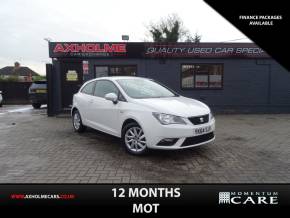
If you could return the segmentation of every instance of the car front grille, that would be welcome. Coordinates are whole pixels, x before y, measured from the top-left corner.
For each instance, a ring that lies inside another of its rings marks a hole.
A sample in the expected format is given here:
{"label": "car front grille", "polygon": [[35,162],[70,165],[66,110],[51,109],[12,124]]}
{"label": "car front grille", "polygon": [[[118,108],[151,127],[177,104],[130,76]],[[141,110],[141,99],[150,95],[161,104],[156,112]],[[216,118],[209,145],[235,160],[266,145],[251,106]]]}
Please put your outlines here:
{"label": "car front grille", "polygon": [[208,141],[214,138],[214,133],[212,132],[207,134],[191,137],[187,137],[182,144],[181,147],[189,146],[192,145],[197,144]]}
{"label": "car front grille", "polygon": [[190,117],[187,119],[191,120],[189,121],[195,125],[198,125],[203,124],[209,122],[209,114],[205,115],[193,117]]}

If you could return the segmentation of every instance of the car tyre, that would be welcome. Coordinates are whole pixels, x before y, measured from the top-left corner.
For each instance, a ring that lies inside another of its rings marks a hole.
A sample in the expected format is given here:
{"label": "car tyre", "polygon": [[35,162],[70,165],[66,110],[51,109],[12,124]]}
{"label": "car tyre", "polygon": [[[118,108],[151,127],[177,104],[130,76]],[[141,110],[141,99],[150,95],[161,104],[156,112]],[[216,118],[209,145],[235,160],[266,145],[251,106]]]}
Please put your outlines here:
{"label": "car tyre", "polygon": [[148,148],[146,143],[146,139],[143,131],[141,127],[136,122],[132,122],[125,125],[122,130],[122,142],[127,152],[134,155],[143,155],[147,153],[148,153]]}
{"label": "car tyre", "polygon": [[82,121],[81,116],[78,110],[74,110],[72,115],[72,119],[73,127],[75,131],[76,132],[80,132],[78,133],[84,132],[86,128],[83,124]]}
{"label": "car tyre", "polygon": [[36,109],[40,109],[41,105],[40,103],[32,103],[33,108]]}

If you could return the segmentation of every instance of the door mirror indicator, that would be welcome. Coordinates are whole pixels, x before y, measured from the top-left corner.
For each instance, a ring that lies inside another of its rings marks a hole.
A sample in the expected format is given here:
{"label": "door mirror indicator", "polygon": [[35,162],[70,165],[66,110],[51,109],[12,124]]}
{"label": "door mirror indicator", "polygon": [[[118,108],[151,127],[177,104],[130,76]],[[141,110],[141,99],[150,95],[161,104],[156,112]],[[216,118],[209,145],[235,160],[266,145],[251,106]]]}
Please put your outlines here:
{"label": "door mirror indicator", "polygon": [[111,101],[115,104],[118,102],[118,96],[114,93],[109,93],[105,95],[105,99]]}

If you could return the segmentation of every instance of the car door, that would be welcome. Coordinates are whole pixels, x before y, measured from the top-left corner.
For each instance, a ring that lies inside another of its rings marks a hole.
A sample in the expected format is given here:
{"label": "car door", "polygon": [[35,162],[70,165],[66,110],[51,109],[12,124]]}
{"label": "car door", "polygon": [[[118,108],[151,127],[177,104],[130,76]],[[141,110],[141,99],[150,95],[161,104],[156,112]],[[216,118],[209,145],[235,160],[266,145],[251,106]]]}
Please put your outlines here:
{"label": "car door", "polygon": [[87,83],[76,96],[77,100],[77,105],[76,105],[80,113],[84,124],[91,126],[90,125],[90,107],[93,101],[93,94],[95,86],[96,81],[92,81],[92,82]]}
{"label": "car door", "polygon": [[91,105],[91,113],[93,125],[98,129],[107,133],[114,135],[119,136],[119,130],[118,130],[120,119],[119,120],[120,109],[120,105],[119,103],[115,104],[111,101],[105,99],[105,95],[109,93],[115,93],[118,97],[119,91],[118,89],[112,81],[106,80],[98,80],[95,86],[93,103]]}

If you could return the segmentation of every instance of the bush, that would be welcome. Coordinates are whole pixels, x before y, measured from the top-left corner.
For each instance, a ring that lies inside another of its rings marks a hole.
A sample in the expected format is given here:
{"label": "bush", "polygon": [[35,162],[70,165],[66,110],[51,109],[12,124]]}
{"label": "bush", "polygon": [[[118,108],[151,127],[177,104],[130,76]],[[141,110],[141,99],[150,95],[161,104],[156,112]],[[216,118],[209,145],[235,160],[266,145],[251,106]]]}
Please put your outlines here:
{"label": "bush", "polygon": [[41,81],[46,80],[46,76],[42,76],[40,75],[38,76],[33,76],[32,79],[33,82],[37,81]]}
{"label": "bush", "polygon": [[7,77],[1,76],[0,77],[0,81],[3,82],[19,82],[20,81],[19,76],[15,75],[12,75]]}

